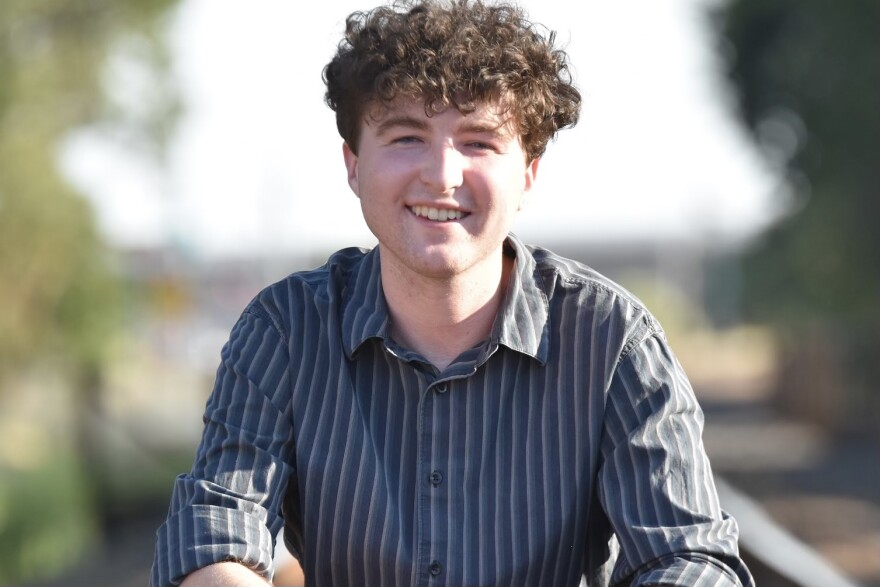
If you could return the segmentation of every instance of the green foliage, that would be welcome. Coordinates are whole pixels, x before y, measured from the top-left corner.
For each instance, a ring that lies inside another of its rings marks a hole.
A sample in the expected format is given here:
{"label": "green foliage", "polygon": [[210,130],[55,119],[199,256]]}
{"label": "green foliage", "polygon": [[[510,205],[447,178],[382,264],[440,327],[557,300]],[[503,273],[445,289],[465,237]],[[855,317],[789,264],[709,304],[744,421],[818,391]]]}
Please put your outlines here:
{"label": "green foliage", "polygon": [[769,156],[792,181],[795,211],[759,242],[746,260],[745,299],[752,314],[792,326],[807,321],[831,322],[849,328],[861,324],[877,333],[880,323],[880,238],[875,215],[880,197],[880,45],[880,4],[874,0],[827,2],[823,0],[733,0],[723,13],[723,33],[732,46],[731,77],[740,96],[741,115]]}
{"label": "green foliage", "polygon": [[[102,92],[102,73],[109,54],[120,41],[136,32],[160,62],[164,54],[159,33],[163,15],[174,0],[4,0],[0,6],[0,308],[0,383],[23,364],[45,356],[64,356],[73,368],[94,368],[100,354],[100,341],[106,339],[115,286],[87,204],[65,184],[57,169],[57,146],[67,133],[83,125],[124,118]],[[150,120],[142,128],[157,128],[155,142],[160,144],[165,126]]]}
{"label": "green foliage", "polygon": [[[97,233],[89,205],[65,182],[58,169],[58,146],[71,131],[90,125],[120,127],[157,155],[174,119],[174,103],[166,96],[134,118],[107,95],[107,61],[123,47],[137,47],[134,57],[159,70],[166,59],[162,41],[163,17],[177,0],[0,0],[0,309],[0,405],[12,407],[25,403],[27,393],[18,386],[24,374],[51,365],[57,378],[66,382],[65,395],[92,402],[108,342],[120,322],[117,315],[121,285],[107,262],[109,252]],[[63,439],[59,430],[47,451],[23,464],[0,461],[0,584],[18,583],[50,575],[77,560],[88,549],[97,530],[95,506],[87,455],[76,454],[77,433],[88,424],[77,420],[83,410],[73,408]],[[16,437],[0,427],[0,444]],[[48,426],[45,412],[32,426]],[[77,405],[66,396],[58,404]]]}
{"label": "green foliage", "polygon": [[0,553],[0,584],[6,585],[23,579],[34,580],[51,576],[77,560],[83,547],[96,532],[89,510],[88,483],[78,462],[70,454],[56,458],[35,470],[17,471],[14,475],[5,473],[0,479]]}
{"label": "green foliage", "polygon": [[788,410],[844,432],[879,434],[880,404],[875,390],[880,371],[880,238],[876,220],[880,191],[880,6],[876,0],[830,2],[823,0],[733,0],[722,13],[722,30],[731,47],[731,77],[739,93],[742,117],[777,168],[788,176],[794,192],[792,213],[757,243],[744,260],[743,297],[749,317],[774,322],[783,342],[783,366],[778,384],[778,401]]}

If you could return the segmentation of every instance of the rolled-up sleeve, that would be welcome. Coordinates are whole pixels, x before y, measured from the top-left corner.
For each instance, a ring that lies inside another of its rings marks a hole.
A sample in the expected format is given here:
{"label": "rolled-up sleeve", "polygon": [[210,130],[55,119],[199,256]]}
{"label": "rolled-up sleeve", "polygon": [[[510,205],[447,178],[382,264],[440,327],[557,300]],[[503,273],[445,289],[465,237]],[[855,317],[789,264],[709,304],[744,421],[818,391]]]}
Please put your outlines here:
{"label": "rolled-up sleeve", "polygon": [[292,466],[293,434],[289,405],[289,357],[285,338],[262,308],[253,305],[241,315],[223,349],[215,383],[204,414],[204,431],[191,472],[175,479],[168,517],[158,531],[150,586],[159,587],[178,584],[191,572],[217,562],[238,561],[264,576],[271,576],[274,539],[281,527],[280,507],[286,487],[294,472]]}
{"label": "rolled-up sleeve", "polygon": [[603,458],[599,481],[600,499],[622,548],[612,578],[612,584],[705,587],[751,586],[754,582],[738,554],[736,522],[720,508],[710,465],[702,444],[703,415],[684,372],[668,347],[661,333],[654,333],[635,345],[622,357],[609,388],[602,450]]}

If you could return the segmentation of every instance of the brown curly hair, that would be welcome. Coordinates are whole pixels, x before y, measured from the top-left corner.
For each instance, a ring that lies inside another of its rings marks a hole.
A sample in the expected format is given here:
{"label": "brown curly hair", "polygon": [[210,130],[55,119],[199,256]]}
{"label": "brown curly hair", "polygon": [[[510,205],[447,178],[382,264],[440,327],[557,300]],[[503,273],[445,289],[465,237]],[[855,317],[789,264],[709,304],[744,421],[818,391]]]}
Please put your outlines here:
{"label": "brown curly hair", "polygon": [[375,103],[387,105],[400,96],[424,100],[426,114],[440,112],[451,105],[464,114],[472,112],[479,102],[495,101],[507,107],[516,125],[529,160],[539,157],[558,130],[575,125],[578,119],[581,97],[573,85],[565,51],[555,47],[555,33],[529,21],[522,8],[506,3],[490,4],[477,0],[403,0],[365,12],[354,12],[347,18],[345,35],[330,63],[324,68],[323,78],[327,88],[324,101],[335,111],[338,131],[351,148],[356,151],[362,121],[368,105]]}

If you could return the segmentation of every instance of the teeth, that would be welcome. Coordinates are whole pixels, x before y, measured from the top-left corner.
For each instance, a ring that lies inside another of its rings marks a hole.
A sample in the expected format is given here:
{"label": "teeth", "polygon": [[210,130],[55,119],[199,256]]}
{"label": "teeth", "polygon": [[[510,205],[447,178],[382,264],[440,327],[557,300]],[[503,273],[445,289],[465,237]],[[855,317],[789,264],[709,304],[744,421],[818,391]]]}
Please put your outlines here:
{"label": "teeth", "polygon": [[415,206],[410,209],[415,215],[427,218],[431,220],[443,222],[450,220],[458,220],[460,219],[465,215],[459,210],[433,208],[425,206]]}

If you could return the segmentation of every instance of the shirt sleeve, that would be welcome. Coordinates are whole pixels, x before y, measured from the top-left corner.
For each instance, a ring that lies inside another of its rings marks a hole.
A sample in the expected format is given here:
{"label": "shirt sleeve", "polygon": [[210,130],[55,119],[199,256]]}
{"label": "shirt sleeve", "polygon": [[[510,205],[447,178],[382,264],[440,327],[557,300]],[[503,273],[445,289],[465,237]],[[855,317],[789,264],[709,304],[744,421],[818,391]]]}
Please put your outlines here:
{"label": "shirt sleeve", "polygon": [[191,472],[175,479],[168,517],[158,531],[151,577],[151,587],[175,586],[195,570],[217,562],[237,561],[266,577],[271,577],[274,539],[281,527],[280,506],[285,488],[292,474],[290,455],[293,442],[293,432],[289,410],[289,376],[287,347],[282,336],[268,317],[250,308],[240,317],[223,349],[214,387],[204,414],[204,431]]}
{"label": "shirt sleeve", "polygon": [[612,585],[652,585],[703,587],[751,587],[754,583],[738,552],[738,530],[735,520],[721,510],[708,458],[702,444],[703,415],[684,372],[668,347],[661,333],[654,333],[630,349],[619,363],[608,392],[605,427],[602,445],[603,460],[599,477],[599,498],[622,548],[612,576]]}

